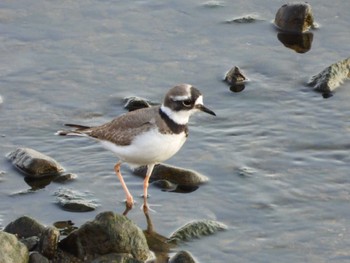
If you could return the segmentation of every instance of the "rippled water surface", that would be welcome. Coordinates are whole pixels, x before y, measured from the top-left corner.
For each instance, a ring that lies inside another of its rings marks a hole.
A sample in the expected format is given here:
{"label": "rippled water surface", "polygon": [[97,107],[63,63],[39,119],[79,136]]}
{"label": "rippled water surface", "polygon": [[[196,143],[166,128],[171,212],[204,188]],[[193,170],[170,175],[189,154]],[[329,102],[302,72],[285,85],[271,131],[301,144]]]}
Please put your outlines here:
{"label": "rippled water surface", "polygon": [[[91,0],[65,1],[24,0],[20,1],[1,1],[0,6],[0,94],[3,102],[0,106],[0,224],[3,228],[12,220],[22,215],[29,215],[46,224],[61,220],[72,220],[78,226],[103,211],[110,210],[122,213],[124,194],[112,169],[117,159],[92,141],[76,138],[67,139],[53,135],[55,131],[62,128],[63,123],[100,124],[124,112],[122,99],[131,94],[159,102],[168,88],[178,83],[191,83],[203,91],[205,104],[217,113],[217,118],[204,114],[199,114],[191,119],[189,139],[181,151],[167,163],[195,170],[208,176],[211,180],[194,192],[186,194],[162,192],[156,187],[150,187],[150,203],[161,204],[151,216],[155,230],[167,237],[177,228],[194,219],[213,219],[227,224],[230,230],[182,245],[179,249],[189,250],[199,262],[345,262],[350,260],[349,220],[350,182],[349,172],[350,126],[350,80],[337,89],[333,97],[325,99],[305,86],[306,80],[329,65],[349,56],[350,24],[348,17],[350,1],[310,1],[316,22],[321,26],[314,31],[311,51],[301,54],[285,47],[277,38],[277,32],[271,23],[277,10],[284,2],[275,0],[221,1],[105,1]],[[70,172],[79,175],[74,181],[64,184],[53,183],[38,191],[31,192],[22,175],[12,168],[5,155],[20,146],[33,148],[56,159]],[[94,197],[100,205],[96,211],[87,213],[74,213],[63,211],[56,206],[54,193],[60,186],[84,192]],[[222,79],[225,72],[235,65],[239,66],[249,79],[245,89],[239,93],[232,93]],[[123,166],[123,173],[132,193],[139,197],[142,191],[142,180],[131,173],[127,166]],[[146,221],[142,211],[136,208],[127,215],[144,229]],[[249,14],[257,17],[257,22],[246,24],[226,23],[234,18]],[[138,207],[143,200],[137,197]]]}

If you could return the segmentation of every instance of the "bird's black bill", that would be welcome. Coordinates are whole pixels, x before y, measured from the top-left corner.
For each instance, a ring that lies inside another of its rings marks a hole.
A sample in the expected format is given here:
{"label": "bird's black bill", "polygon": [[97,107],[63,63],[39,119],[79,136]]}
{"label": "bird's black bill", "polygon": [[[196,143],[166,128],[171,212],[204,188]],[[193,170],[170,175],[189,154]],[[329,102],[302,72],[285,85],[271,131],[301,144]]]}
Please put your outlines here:
{"label": "bird's black bill", "polygon": [[212,115],[216,116],[216,114],[214,112],[203,105],[202,104],[198,104],[197,106],[196,104],[196,108],[202,111]]}

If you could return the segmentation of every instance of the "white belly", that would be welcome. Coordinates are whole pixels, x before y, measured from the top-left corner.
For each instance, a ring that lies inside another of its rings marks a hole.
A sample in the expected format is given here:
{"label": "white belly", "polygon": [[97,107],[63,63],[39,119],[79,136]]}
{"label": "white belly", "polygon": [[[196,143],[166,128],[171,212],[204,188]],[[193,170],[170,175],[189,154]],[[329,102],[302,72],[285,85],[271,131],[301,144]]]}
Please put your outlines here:
{"label": "white belly", "polygon": [[130,164],[141,165],[147,165],[147,164],[163,162],[171,157],[181,148],[184,143],[186,139],[185,133],[177,134],[160,134],[157,129],[153,129],[142,135],[137,136],[133,141],[131,145],[123,146],[118,146],[110,142],[106,141],[101,141],[102,145],[109,150],[115,153],[121,161],[126,162]]}

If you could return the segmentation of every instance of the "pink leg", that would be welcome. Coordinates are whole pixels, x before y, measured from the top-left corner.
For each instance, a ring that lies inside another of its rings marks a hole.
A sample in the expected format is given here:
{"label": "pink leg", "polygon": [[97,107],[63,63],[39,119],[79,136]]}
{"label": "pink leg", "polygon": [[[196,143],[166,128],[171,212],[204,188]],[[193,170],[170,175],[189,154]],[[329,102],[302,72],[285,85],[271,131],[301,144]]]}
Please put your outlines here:
{"label": "pink leg", "polygon": [[132,208],[134,203],[133,198],[128,189],[120,172],[120,170],[121,162],[119,161],[114,167],[115,172],[117,175],[123,188],[126,195],[126,204],[128,208]]}
{"label": "pink leg", "polygon": [[155,164],[150,164],[147,166],[147,170],[143,185],[144,199],[144,207],[143,205],[144,211],[146,211],[148,210],[147,201],[148,192],[149,180],[152,174]]}

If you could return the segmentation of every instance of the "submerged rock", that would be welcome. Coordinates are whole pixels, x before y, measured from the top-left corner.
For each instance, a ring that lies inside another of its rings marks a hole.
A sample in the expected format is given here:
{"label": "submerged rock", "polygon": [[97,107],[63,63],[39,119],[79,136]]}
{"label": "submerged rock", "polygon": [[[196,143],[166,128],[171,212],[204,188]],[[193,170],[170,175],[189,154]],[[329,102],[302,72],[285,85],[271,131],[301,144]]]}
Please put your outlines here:
{"label": "submerged rock", "polygon": [[205,236],[213,234],[219,231],[226,230],[227,226],[219,222],[211,220],[200,220],[202,221],[197,221],[191,222],[182,227],[174,232],[169,239],[169,242],[176,243],[182,242],[184,241],[188,241],[199,238],[202,236]]}
{"label": "submerged rock", "polygon": [[60,164],[50,157],[30,148],[19,148],[14,151],[8,154],[7,157],[12,163],[13,165],[27,176],[31,178],[40,178],[48,176],[58,175],[64,171],[64,168]]}
{"label": "submerged rock", "polygon": [[155,104],[143,98],[132,96],[133,97],[128,97],[124,98],[125,105],[124,103],[124,108],[130,111],[132,111],[143,108],[145,108],[150,107]]}
{"label": "submerged rock", "polygon": [[7,263],[27,263],[29,258],[29,253],[27,247],[19,241],[15,235],[1,231],[0,232],[0,262]]}
{"label": "submerged rock", "polygon": [[180,251],[174,255],[170,260],[169,263],[194,263],[197,261],[195,261],[190,253],[186,251]]}
{"label": "submerged rock", "polygon": [[57,198],[57,204],[64,210],[72,212],[87,212],[95,210],[98,206],[98,205],[95,200],[91,199],[88,199],[88,195],[85,193],[78,192],[78,191],[65,188],[60,188],[53,194],[58,197]]}
{"label": "submerged rock", "polygon": [[305,2],[293,2],[291,3],[285,4],[281,7],[278,10],[275,17],[275,25],[281,30],[289,32],[296,32],[300,33],[304,32],[308,30],[314,26],[314,18],[312,12],[311,5]]}
{"label": "submerged rock", "polygon": [[49,259],[48,259],[44,256],[42,255],[38,252],[32,252],[29,257],[29,263],[50,263]]}
{"label": "submerged rock", "polygon": [[256,17],[258,16],[252,15],[247,15],[239,17],[229,20],[228,20],[225,22],[229,24],[233,23],[244,24],[253,23],[258,21],[260,20]]}
{"label": "submerged rock", "polygon": [[27,238],[35,236],[40,237],[45,230],[45,226],[39,223],[39,222],[32,218],[27,216],[23,216],[10,223],[5,227],[4,231],[10,233],[14,234],[20,238]]}
{"label": "submerged rock", "polygon": [[[159,180],[166,180],[178,185],[185,186],[197,186],[207,182],[209,179],[205,176],[192,170],[189,170],[173,166],[162,164],[157,164],[154,168],[152,175],[150,179],[151,182]],[[141,177],[145,177],[147,168],[146,166],[142,166],[133,170],[133,173]]]}
{"label": "submerged rock", "polygon": [[145,261],[149,258],[151,254],[148,247],[146,239],[141,229],[133,222],[124,216],[116,214],[112,212],[103,212],[96,216],[95,220],[85,223],[77,230],[73,232],[60,242],[59,247],[63,250],[70,253],[83,260],[91,261],[100,256],[112,253],[122,253],[131,254],[133,258],[141,261]]}
{"label": "submerged rock", "polygon": [[319,73],[311,77],[311,78],[307,84],[312,87],[313,87],[315,91],[321,92],[325,96],[323,97],[328,97],[333,91],[343,83],[343,81],[350,77],[350,57],[346,59],[333,64],[323,70]]}

